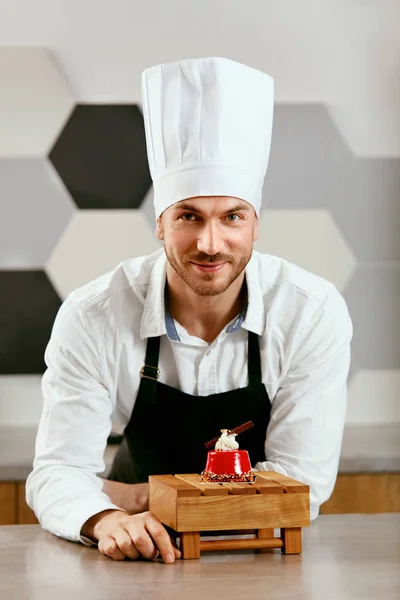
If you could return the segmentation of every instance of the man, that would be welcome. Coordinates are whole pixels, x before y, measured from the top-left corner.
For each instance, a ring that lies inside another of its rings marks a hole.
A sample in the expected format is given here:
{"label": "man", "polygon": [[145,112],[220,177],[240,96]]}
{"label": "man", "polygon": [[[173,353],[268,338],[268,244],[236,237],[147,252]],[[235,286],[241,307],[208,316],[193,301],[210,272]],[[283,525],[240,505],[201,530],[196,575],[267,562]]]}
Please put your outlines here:
{"label": "man", "polygon": [[[343,430],[352,328],[345,302],[332,284],[280,258],[253,252],[253,243],[257,236],[262,187],[269,156],[273,107],[273,81],[268,75],[225,59],[209,58],[160,65],[144,71],[142,81],[144,116],[149,163],[154,185],[157,237],[164,242],[164,248],[150,256],[124,261],[114,270],[70,294],[59,311],[45,355],[47,369],[43,378],[44,407],[37,438],[34,468],[27,481],[27,500],[45,529],[63,538],[98,545],[99,551],[116,560],[142,557],[153,559],[159,552],[166,563],[181,556],[156,516],[148,512],[148,475],[202,471],[206,458],[205,441],[250,419],[256,425],[242,436],[241,445],[249,451],[253,469],[275,470],[311,485],[311,519],[317,517],[320,504],[328,498],[335,482]],[[103,455],[113,416],[125,424],[124,439],[107,482],[97,476],[104,468]]]}

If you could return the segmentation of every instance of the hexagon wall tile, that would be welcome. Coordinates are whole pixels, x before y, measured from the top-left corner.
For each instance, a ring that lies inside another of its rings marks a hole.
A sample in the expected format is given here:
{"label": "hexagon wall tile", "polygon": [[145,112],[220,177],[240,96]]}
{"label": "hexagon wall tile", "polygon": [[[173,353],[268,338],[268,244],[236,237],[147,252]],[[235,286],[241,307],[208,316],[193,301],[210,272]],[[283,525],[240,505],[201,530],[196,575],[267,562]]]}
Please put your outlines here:
{"label": "hexagon wall tile", "polygon": [[344,294],[353,321],[354,331],[352,346],[352,352],[354,360],[360,369],[400,369],[400,264],[389,265],[379,264],[373,265],[359,265]]}
{"label": "hexagon wall tile", "polygon": [[46,49],[36,48],[0,47],[0,79],[1,83],[0,106],[0,156],[12,157],[17,156],[43,156],[47,154],[73,107],[74,100],[67,84],[58,72],[54,61]]}
{"label": "hexagon wall tile", "polygon": [[347,412],[346,419],[346,424],[377,424],[400,423],[400,400],[399,396],[400,382],[400,370],[367,370],[357,372],[349,387]]}
{"label": "hexagon wall tile", "polygon": [[48,342],[55,317],[61,304],[60,299],[43,271],[34,270],[30,271],[0,271],[0,288],[2,292],[0,296],[0,374],[12,374],[23,373],[28,374],[43,373],[45,369],[44,356],[45,348]]}
{"label": "hexagon wall tile", "polygon": [[64,233],[45,267],[50,279],[62,298],[66,297],[72,290],[113,269],[123,260],[143,255],[149,254],[162,246],[150,229],[148,222],[142,212],[137,210],[127,211],[118,210],[112,211],[88,211],[80,210],[76,215]]}
{"label": "hexagon wall tile", "polygon": [[7,398],[7,403],[0,403],[0,424],[13,426],[21,424],[25,426],[37,426],[40,418],[43,402],[43,398],[41,388],[41,375],[0,375],[0,398]]}
{"label": "hexagon wall tile", "polygon": [[50,158],[78,207],[82,209],[122,209],[139,207],[151,184],[151,179],[148,166],[143,117],[138,107],[134,105],[78,105],[70,118],[50,154]]}
{"label": "hexagon wall tile", "polygon": [[41,268],[49,257],[60,236],[76,209],[65,188],[49,162],[45,159],[32,158],[34,159],[0,159],[0,268],[22,269]]}
{"label": "hexagon wall tile", "polygon": [[347,241],[360,261],[385,260],[400,260],[400,159],[388,159],[359,159],[354,170],[348,178],[339,182],[337,186],[328,197],[327,203],[335,219]]}
{"label": "hexagon wall tile", "polygon": [[319,208],[325,206],[325,196],[332,186],[343,179],[354,167],[354,158],[339,134],[325,106],[318,104],[279,104],[275,106],[270,159],[263,190],[263,207],[268,208]]}
{"label": "hexagon wall tile", "polygon": [[156,226],[156,222],[154,206],[154,190],[152,185],[148,191],[140,207],[140,211],[145,215],[152,231],[155,231]]}
{"label": "hexagon wall tile", "polygon": [[254,246],[256,250],[283,257],[301,267],[325,278],[334,283],[340,291],[344,289],[356,266],[355,258],[339,232],[327,210],[264,210],[261,214],[260,221],[259,238]]}

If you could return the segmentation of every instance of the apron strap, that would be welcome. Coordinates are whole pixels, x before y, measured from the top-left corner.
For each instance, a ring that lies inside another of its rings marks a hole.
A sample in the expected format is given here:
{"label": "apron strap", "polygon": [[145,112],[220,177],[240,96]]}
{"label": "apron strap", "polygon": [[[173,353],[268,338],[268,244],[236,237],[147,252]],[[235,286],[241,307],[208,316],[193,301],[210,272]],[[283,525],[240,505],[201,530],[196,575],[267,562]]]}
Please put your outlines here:
{"label": "apron strap", "polygon": [[262,383],[262,377],[261,360],[259,342],[259,336],[253,332],[249,331],[248,334],[248,386],[261,385]]}
{"label": "apron strap", "polygon": [[141,378],[140,387],[140,391],[144,393],[149,403],[154,404],[156,395],[157,381],[159,377],[160,371],[158,367],[160,344],[160,336],[148,338],[146,350],[145,363],[140,372]]}

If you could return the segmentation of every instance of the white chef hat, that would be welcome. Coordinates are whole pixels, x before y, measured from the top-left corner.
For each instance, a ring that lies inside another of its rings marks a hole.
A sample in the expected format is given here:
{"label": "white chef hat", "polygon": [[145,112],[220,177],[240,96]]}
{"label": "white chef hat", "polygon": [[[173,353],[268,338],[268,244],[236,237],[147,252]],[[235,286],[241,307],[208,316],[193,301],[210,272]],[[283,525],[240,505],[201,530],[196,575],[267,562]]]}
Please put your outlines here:
{"label": "white chef hat", "polygon": [[169,206],[187,198],[199,196],[227,196],[240,198],[251,204],[258,215],[260,210],[262,187],[269,159],[273,113],[273,78],[257,70],[224,58],[212,58],[191,59],[154,66],[142,72],[142,88],[143,110],[149,166],[153,181],[156,218]]}

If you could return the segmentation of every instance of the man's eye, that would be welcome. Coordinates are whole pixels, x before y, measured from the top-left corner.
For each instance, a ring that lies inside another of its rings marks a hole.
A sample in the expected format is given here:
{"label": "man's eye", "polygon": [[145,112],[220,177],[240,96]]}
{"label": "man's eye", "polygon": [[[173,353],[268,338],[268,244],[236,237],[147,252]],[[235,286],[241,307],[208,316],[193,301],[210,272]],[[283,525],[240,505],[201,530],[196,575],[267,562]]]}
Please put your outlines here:
{"label": "man's eye", "polygon": [[228,220],[232,221],[230,222],[235,222],[240,219],[239,215],[237,214],[231,214],[229,215],[228,216]]}
{"label": "man's eye", "polygon": [[180,217],[184,220],[191,221],[195,220],[195,214],[193,213],[185,213]]}

